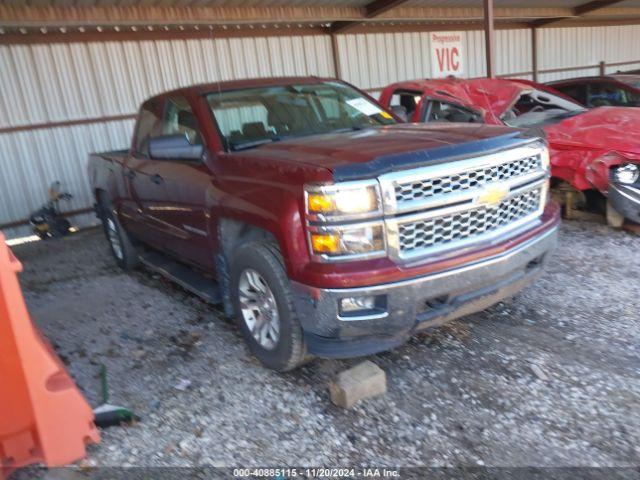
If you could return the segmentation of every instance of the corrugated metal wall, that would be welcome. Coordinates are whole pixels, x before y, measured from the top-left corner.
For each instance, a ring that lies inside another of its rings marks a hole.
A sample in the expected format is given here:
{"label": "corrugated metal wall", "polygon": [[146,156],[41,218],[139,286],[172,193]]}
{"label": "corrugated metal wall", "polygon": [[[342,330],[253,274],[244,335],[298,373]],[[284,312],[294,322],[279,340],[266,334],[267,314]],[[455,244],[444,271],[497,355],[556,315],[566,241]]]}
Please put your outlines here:
{"label": "corrugated metal wall", "polygon": [[[596,65],[601,61],[612,63],[640,60],[640,25],[629,26],[621,26],[570,28],[560,28],[540,29],[538,35],[538,64],[540,71],[557,68],[574,67]],[[588,75],[599,75],[599,68],[590,68],[558,73],[541,74],[539,80],[543,82],[560,79]],[[612,67],[607,69],[607,73],[615,72],[620,68],[627,70],[640,67],[640,63],[633,65],[626,65],[622,67]]]}
{"label": "corrugated metal wall", "polygon": [[[362,88],[373,89],[373,96],[377,95],[379,89],[391,83],[402,80],[431,77],[431,55],[430,34],[426,32],[415,33],[363,34],[350,34],[338,36],[338,44],[342,74],[344,79]],[[531,71],[531,39],[530,30],[496,30],[496,74],[505,74]],[[485,44],[483,31],[462,32],[466,77],[481,77],[486,75]]]}
{"label": "corrugated metal wall", "polygon": [[[198,82],[278,75],[334,75],[330,36],[145,41],[0,46],[0,128],[134,113],[143,99],[157,92]],[[84,173],[88,152],[128,147],[133,120],[121,120],[97,124],[70,126],[0,134],[0,224],[26,218],[30,212],[45,201],[48,184],[57,179],[76,196],[67,209],[90,207],[92,201]],[[375,90],[395,81],[431,76],[429,33],[351,34],[337,36],[342,78],[362,88]],[[557,28],[539,30],[539,70],[640,59],[640,26]],[[497,30],[496,35],[497,74],[513,74],[532,70],[530,30]],[[484,36],[482,31],[463,32],[467,77],[485,76]],[[542,81],[582,74],[597,74],[597,68],[583,71],[540,75]],[[7,232],[13,236],[27,232],[26,227]],[[79,223],[91,221],[91,215],[84,215]]]}
{"label": "corrugated metal wall", "polygon": [[[262,38],[86,43],[0,46],[0,128],[136,113],[142,99],[162,91],[200,82],[253,77],[300,75],[334,76],[331,43],[329,36],[299,36]],[[30,212],[46,201],[48,186],[53,180],[59,180],[76,197],[63,207],[69,211],[91,206],[92,200],[86,179],[86,159],[89,152],[124,148],[128,147],[134,120],[121,120],[102,123],[51,128],[0,134],[0,225],[27,218]],[[6,232],[10,237],[28,233],[29,228],[21,227]],[[91,214],[74,219],[81,225],[93,221]]]}

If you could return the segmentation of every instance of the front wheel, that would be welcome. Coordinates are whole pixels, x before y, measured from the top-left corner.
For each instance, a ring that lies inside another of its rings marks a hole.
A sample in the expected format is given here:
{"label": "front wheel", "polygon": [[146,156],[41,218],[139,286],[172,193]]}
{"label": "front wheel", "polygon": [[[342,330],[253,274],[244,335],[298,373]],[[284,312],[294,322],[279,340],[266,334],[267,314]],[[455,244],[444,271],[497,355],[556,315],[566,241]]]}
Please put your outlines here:
{"label": "front wheel", "polygon": [[138,254],[128,234],[124,229],[117,218],[113,207],[110,201],[102,196],[100,203],[102,212],[102,221],[105,234],[116,262],[121,268],[128,271],[133,269],[139,264]]}
{"label": "front wheel", "polygon": [[241,246],[235,253],[231,268],[231,284],[236,318],[251,352],[267,367],[277,371],[289,371],[303,364],[308,359],[301,326],[297,318],[288,279],[278,247],[272,243],[253,242]]}

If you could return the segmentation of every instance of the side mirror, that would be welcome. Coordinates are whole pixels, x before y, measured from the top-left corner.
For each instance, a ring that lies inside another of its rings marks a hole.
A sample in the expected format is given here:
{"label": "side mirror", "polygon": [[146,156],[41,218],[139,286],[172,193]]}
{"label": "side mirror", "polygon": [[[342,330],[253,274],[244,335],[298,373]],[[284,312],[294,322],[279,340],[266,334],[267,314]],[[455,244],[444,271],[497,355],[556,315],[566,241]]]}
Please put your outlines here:
{"label": "side mirror", "polygon": [[390,107],[393,113],[405,122],[408,122],[408,113],[406,107],[405,107],[401,105],[395,105]]}
{"label": "side mirror", "polygon": [[150,139],[149,144],[149,153],[152,159],[171,159],[200,160],[204,152],[204,145],[192,145],[186,135],[180,134],[174,134],[170,135],[164,135]]}

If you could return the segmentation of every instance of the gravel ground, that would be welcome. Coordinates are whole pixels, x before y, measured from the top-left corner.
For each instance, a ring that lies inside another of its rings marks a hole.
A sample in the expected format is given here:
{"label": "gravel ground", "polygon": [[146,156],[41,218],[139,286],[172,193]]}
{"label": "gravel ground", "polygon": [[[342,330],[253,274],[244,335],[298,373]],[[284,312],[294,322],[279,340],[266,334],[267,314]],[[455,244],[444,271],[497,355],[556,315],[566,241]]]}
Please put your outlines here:
{"label": "gravel ground", "polygon": [[[249,354],[236,327],[217,310],[147,271],[125,274],[116,268],[100,231],[87,231],[61,241],[24,245],[13,249],[26,268],[20,279],[33,317],[61,355],[82,391],[93,405],[99,404],[99,364],[108,365],[112,402],[130,407],[142,418],[136,425],[102,430],[103,443],[89,448],[88,466],[265,466],[300,465],[323,466],[369,465],[472,466],[639,466],[640,460],[640,332],[639,305],[640,237],[591,223],[567,222],[562,228],[560,244],[544,277],[517,297],[414,339],[392,352],[367,357],[388,372],[388,394],[363,402],[348,412],[331,405],[326,384],[333,375],[358,361],[317,360],[295,372],[280,374],[264,369]],[[174,388],[184,379],[192,383],[184,392]]]}

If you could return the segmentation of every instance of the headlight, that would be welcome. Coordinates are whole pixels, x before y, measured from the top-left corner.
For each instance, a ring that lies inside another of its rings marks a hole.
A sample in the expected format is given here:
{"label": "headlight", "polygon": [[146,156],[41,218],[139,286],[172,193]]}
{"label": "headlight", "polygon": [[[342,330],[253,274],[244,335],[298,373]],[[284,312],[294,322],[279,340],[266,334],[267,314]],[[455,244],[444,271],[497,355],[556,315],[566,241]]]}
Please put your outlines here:
{"label": "headlight", "polygon": [[311,220],[322,220],[329,219],[334,220],[364,218],[381,213],[379,188],[377,182],[348,182],[323,186],[307,186],[305,190],[306,206],[306,211]]}
{"label": "headlight", "polygon": [[623,184],[633,184],[637,182],[640,177],[640,168],[635,164],[627,164],[614,168],[613,176],[616,181]]}
{"label": "headlight", "polygon": [[382,223],[373,223],[349,227],[345,226],[335,227],[310,227],[310,243],[313,254],[330,257],[348,257],[355,260],[359,257],[365,257],[370,258],[377,255],[381,256],[385,255],[385,249],[384,232]]}
{"label": "headlight", "polygon": [[541,155],[541,162],[543,167],[547,170],[550,168],[550,158],[549,149],[545,146],[543,146],[543,149],[540,155]]}

